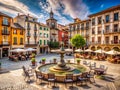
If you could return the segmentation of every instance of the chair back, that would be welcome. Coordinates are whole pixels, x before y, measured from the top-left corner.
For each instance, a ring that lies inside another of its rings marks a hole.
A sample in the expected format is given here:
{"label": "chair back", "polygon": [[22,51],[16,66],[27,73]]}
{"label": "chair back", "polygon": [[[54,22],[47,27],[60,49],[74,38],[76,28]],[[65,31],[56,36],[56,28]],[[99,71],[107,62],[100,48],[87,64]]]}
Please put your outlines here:
{"label": "chair back", "polygon": [[66,79],[72,79],[73,81],[73,74],[66,74]]}
{"label": "chair back", "polygon": [[86,78],[88,73],[89,72],[85,72],[81,74],[81,76],[82,78]]}
{"label": "chair back", "polygon": [[94,71],[89,71],[89,75],[94,76],[95,75]]}
{"label": "chair back", "polygon": [[48,73],[48,79],[55,79],[55,74],[53,73]]}
{"label": "chair back", "polygon": [[104,65],[100,65],[100,68],[105,69],[105,66]]}
{"label": "chair back", "polygon": [[87,61],[83,61],[83,64],[86,65],[87,65]]}
{"label": "chair back", "polygon": [[105,73],[107,71],[108,67],[106,67],[105,69]]}
{"label": "chair back", "polygon": [[22,67],[24,74],[26,70],[25,66],[22,66]]}
{"label": "chair back", "polygon": [[42,76],[42,73],[37,71],[35,71],[36,77],[37,78],[40,76]]}

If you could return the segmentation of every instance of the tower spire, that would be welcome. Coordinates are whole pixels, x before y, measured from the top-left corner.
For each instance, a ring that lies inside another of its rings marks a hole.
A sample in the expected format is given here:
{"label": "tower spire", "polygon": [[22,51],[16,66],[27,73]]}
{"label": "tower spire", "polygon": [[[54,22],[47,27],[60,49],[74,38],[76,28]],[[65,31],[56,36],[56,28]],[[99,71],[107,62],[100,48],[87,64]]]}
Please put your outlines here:
{"label": "tower spire", "polygon": [[54,12],[53,14],[52,7],[50,13],[50,18],[53,18]]}

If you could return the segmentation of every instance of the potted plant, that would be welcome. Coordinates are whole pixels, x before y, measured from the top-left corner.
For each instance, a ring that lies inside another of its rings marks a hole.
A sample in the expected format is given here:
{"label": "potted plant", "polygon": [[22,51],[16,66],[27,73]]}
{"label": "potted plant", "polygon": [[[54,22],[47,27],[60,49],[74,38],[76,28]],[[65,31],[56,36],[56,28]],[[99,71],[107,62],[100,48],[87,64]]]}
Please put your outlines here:
{"label": "potted plant", "polygon": [[58,63],[56,62],[57,60],[55,57],[53,60],[54,63]]}
{"label": "potted plant", "polygon": [[42,64],[45,64],[46,58],[42,58]]}
{"label": "potted plant", "polygon": [[80,65],[80,61],[81,61],[78,57],[76,60],[78,65],[79,63]]}
{"label": "potted plant", "polygon": [[32,58],[35,58],[35,53],[32,53]]}
{"label": "potted plant", "polygon": [[36,62],[36,59],[34,58],[31,59],[32,66],[35,66]]}

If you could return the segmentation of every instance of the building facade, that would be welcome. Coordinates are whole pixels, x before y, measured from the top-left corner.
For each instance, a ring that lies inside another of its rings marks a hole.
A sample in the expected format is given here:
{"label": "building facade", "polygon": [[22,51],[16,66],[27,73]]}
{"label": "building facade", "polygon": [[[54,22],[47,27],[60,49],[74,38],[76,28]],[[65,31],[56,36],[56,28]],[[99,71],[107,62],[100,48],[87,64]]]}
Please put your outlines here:
{"label": "building facade", "polygon": [[69,33],[68,31],[69,37],[68,35],[69,39],[69,44],[71,47],[70,40],[74,35],[79,34],[84,37],[84,38],[86,41],[86,46],[90,45],[89,44],[89,39],[90,35],[89,37],[90,27],[90,20],[89,19],[87,20],[80,20],[79,18],[75,18],[73,23],[70,23],[69,26]]}
{"label": "building facade", "polygon": [[24,49],[25,41],[25,30],[22,26],[17,23],[13,23],[11,27],[11,49],[22,48]]}
{"label": "building facade", "polygon": [[39,37],[39,53],[48,53],[49,47],[48,48],[48,43],[50,40],[50,28],[44,24],[40,23],[39,25],[39,29],[38,33]]}
{"label": "building facade", "polygon": [[12,17],[9,16],[5,14],[0,12],[0,58],[9,56],[10,45],[11,39],[10,40],[11,27]]}
{"label": "building facade", "polygon": [[102,11],[94,14],[89,15],[90,21],[91,19],[91,23],[90,36],[91,36],[90,39],[91,44],[90,47],[91,49],[95,50],[100,48],[107,51],[113,49],[118,50],[119,52],[120,48],[120,5],[116,6],[115,6]]}
{"label": "building facade", "polygon": [[53,14],[52,9],[50,13],[50,18],[46,20],[46,24],[49,28],[50,26],[50,41],[54,41],[53,42],[57,41],[58,43],[58,32],[57,25],[57,21],[54,17],[54,12]]}
{"label": "building facade", "polygon": [[[38,50],[39,46],[38,45],[39,37],[38,39],[39,35],[38,36],[39,23],[37,21],[38,19],[29,15],[30,14],[26,15],[19,15],[18,13],[18,16],[14,18],[14,22],[15,22],[19,24],[23,27],[25,28],[25,48],[33,48]],[[36,52],[39,53],[39,51]]]}

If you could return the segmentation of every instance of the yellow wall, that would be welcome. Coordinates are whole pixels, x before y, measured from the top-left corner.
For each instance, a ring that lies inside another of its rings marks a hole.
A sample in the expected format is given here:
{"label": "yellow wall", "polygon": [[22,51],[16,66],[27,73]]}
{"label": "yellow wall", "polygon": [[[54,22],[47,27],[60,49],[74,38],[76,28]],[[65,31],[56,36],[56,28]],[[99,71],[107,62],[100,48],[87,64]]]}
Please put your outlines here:
{"label": "yellow wall", "polygon": [[[21,45],[20,42],[20,38],[23,38],[23,44],[22,45],[26,44],[25,43],[25,30],[23,30],[23,35],[20,35],[20,32],[21,30],[17,28],[12,28],[11,37],[11,41],[12,39],[11,45],[14,45],[14,37],[17,37],[17,44],[15,45]],[[17,29],[17,34],[15,34],[13,33],[15,29],[16,31]]]}
{"label": "yellow wall", "polygon": [[[0,16],[0,44],[2,44],[3,38],[4,36],[8,38],[7,42],[8,40],[9,44],[11,42],[10,35],[11,34],[7,35],[2,35],[2,29],[4,26],[2,25],[3,19],[4,16]],[[8,21],[11,25],[12,18],[7,17],[8,19]],[[10,33],[11,29],[10,24],[9,26],[5,26],[7,27],[8,27],[8,30]]]}

